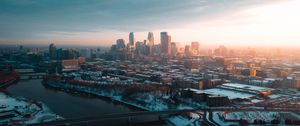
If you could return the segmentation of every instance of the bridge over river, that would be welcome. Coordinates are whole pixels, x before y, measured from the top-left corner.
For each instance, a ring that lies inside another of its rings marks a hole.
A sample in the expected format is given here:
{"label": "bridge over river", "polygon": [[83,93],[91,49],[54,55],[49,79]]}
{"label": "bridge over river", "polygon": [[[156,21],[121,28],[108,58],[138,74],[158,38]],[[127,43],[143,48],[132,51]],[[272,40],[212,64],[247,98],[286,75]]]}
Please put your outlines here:
{"label": "bridge over river", "polygon": [[20,79],[22,80],[37,79],[44,79],[45,78],[47,74],[45,73],[20,73]]}
{"label": "bridge over river", "polygon": [[[75,118],[71,118],[63,120],[44,123],[36,124],[31,125],[33,126],[37,126],[41,125],[45,126],[50,125],[69,125],[73,126],[74,125],[87,125],[85,126],[104,124],[104,123],[110,125],[146,125],[165,125],[167,124],[163,123],[163,119],[167,117],[169,115],[178,115],[190,112],[202,111],[208,113],[206,112],[221,111],[231,112],[246,111],[251,111],[282,112],[295,112],[300,113],[300,110],[296,108],[244,108],[222,107],[217,107],[215,108],[200,108],[196,109],[176,110],[154,111],[149,111],[135,112],[116,114],[109,114],[97,116],[87,117]],[[219,124],[214,124],[213,121],[206,119],[207,123],[205,124],[210,125],[216,126]],[[138,121],[146,117],[149,119],[147,120],[143,120],[142,122]]]}

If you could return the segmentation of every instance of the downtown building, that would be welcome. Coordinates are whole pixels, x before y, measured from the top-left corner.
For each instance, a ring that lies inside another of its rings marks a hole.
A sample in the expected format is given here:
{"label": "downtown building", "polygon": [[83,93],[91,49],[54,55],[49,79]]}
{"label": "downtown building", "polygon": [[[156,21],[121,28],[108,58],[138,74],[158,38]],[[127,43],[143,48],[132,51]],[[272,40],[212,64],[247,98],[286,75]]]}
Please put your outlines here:
{"label": "downtown building", "polygon": [[171,36],[167,34],[169,33],[165,32],[162,32],[160,33],[161,35],[161,50],[163,55],[165,55],[170,56],[171,54]]}
{"label": "downtown building", "polygon": [[130,51],[134,51],[135,47],[135,43],[134,32],[130,32],[129,35],[129,39],[128,48]]}
{"label": "downtown building", "polygon": [[55,44],[51,43],[49,46],[49,56],[51,60],[56,60],[57,58],[57,50]]}
{"label": "downtown building", "polygon": [[148,42],[148,46],[149,54],[152,55],[154,54],[153,50],[154,51],[153,47],[154,49],[154,37],[153,32],[149,32],[148,35],[148,39],[147,37]]}

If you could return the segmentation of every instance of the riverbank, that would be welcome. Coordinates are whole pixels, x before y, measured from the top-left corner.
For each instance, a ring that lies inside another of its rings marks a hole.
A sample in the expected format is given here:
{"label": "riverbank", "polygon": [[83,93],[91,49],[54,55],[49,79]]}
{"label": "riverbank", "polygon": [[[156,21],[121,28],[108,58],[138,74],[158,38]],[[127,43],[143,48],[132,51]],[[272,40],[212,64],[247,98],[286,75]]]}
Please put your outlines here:
{"label": "riverbank", "polygon": [[133,110],[134,111],[148,111],[148,110],[141,108],[139,108],[139,107],[128,104],[125,103],[119,100],[113,99],[110,97],[103,95],[99,96],[101,95],[92,94],[84,92],[80,92],[76,90],[68,89],[67,90],[65,89],[55,87],[44,84],[45,88],[50,90],[60,92],[64,92],[71,95],[76,97],[89,98],[93,98],[100,99],[107,102],[112,103],[115,105],[120,105],[125,106]]}
{"label": "riverbank", "polygon": [[[164,101],[155,98],[150,92],[137,94],[137,97],[131,98],[132,99],[125,98],[121,95],[125,93],[124,92],[115,90],[114,91],[110,90],[104,90],[102,89],[106,87],[99,88],[95,87],[90,87],[78,84],[72,84],[57,80],[45,80],[43,84],[52,88],[58,89],[62,90],[66,92],[78,92],[102,97],[110,99],[121,103],[127,105],[148,111],[161,111],[171,109],[192,109],[192,107],[182,105],[174,106],[168,104]],[[170,124],[171,125],[179,125],[184,124],[188,125],[190,124],[195,125],[192,123],[200,123],[194,121],[200,118],[198,117],[186,117],[186,115],[172,115],[172,116],[165,118],[166,123]],[[169,97],[163,97],[160,99],[169,99]],[[108,86],[110,85],[105,85]],[[175,108],[170,108],[173,107]]]}
{"label": "riverbank", "polygon": [[[45,86],[49,86],[53,88],[60,89],[72,92],[88,93],[88,94],[102,97],[111,99],[112,100],[119,102],[123,104],[129,105],[129,106],[144,110],[148,111],[152,111],[167,110],[168,108],[167,104],[165,104],[161,102],[158,101],[154,103],[152,101],[152,104],[142,104],[147,102],[132,101],[134,100],[124,99],[121,94],[121,92],[117,91],[112,91],[108,92],[101,90],[103,91],[94,88],[82,86],[80,85],[74,85],[57,81],[50,80],[46,80],[42,82]],[[155,98],[151,98],[149,99],[153,99]],[[148,96],[151,97],[151,95]]]}
{"label": "riverbank", "polygon": [[2,72],[0,74],[0,88],[4,88],[7,87],[12,84],[18,81],[19,80],[19,76],[17,72],[15,71],[11,71],[10,73],[6,73]]}
{"label": "riverbank", "polygon": [[0,124],[7,124],[18,125],[31,124],[45,122],[58,120],[63,119],[63,118],[58,115],[54,114],[46,105],[38,101],[32,100],[27,99],[22,97],[12,97],[2,92],[0,92],[0,98],[1,102],[0,111]]}
{"label": "riverbank", "polygon": [[11,85],[3,90],[12,96],[21,96],[29,99],[33,99],[41,102],[45,104],[55,113],[65,118],[78,118],[83,117],[96,116],[108,114],[127,113],[137,111],[144,111],[144,110],[129,106],[119,102],[112,100],[109,98],[100,97],[95,95],[91,95],[86,93],[72,92],[68,92],[65,90],[59,90],[52,88],[47,87],[42,84],[42,79],[32,79],[30,80],[20,80],[15,84]]}

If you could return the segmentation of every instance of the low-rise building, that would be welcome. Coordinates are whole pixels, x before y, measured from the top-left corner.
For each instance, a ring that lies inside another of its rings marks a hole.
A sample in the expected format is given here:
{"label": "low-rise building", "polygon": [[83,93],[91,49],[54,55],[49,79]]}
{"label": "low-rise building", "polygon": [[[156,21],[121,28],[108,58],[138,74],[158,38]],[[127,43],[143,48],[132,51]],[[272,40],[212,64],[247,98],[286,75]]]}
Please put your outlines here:
{"label": "low-rise building", "polygon": [[242,92],[251,93],[249,94],[254,94],[262,96],[267,96],[271,94],[274,89],[265,87],[262,87],[250,85],[243,84],[233,83],[228,83],[220,85],[217,87],[221,88],[231,90]]}

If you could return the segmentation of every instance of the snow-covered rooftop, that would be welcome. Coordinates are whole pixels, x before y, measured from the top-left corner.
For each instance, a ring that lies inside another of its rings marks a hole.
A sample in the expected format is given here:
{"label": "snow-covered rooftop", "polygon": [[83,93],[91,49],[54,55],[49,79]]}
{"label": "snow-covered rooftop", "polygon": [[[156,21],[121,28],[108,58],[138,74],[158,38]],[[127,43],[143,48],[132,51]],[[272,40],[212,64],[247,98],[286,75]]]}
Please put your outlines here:
{"label": "snow-covered rooftop", "polygon": [[226,96],[230,99],[238,99],[236,98],[245,99],[249,99],[255,96],[254,94],[247,93],[236,91],[225,89],[219,88],[215,88],[203,90],[200,90],[191,88],[188,88],[184,90],[189,90],[197,94],[202,94],[202,93],[214,95],[219,96]]}
{"label": "snow-covered rooftop", "polygon": [[243,84],[233,83],[225,83],[227,84],[222,84],[221,87],[225,87],[234,88],[248,90],[255,91],[259,92],[269,90],[273,90],[275,89],[264,87],[262,87],[250,85]]}
{"label": "snow-covered rooftop", "polygon": [[[39,102],[33,101],[28,100],[24,98],[15,98],[7,95],[1,92],[0,93],[0,104],[1,108],[0,111],[3,115],[3,112],[8,111],[16,111],[19,113],[14,116],[15,117],[6,118],[0,120],[0,125],[2,124],[9,123],[14,121],[19,122],[24,122],[25,124],[29,124],[42,122],[51,121],[59,119],[61,119],[61,117],[51,112],[51,110],[45,105]],[[24,117],[25,114],[29,114],[33,117],[29,119],[25,118]]]}
{"label": "snow-covered rooftop", "polygon": [[226,96],[230,99],[238,99],[236,98],[244,99],[248,99],[255,96],[256,95],[245,93],[244,93],[236,91],[229,90],[218,88],[212,88],[214,89],[209,89],[205,90],[206,93],[211,94],[217,95]]}

